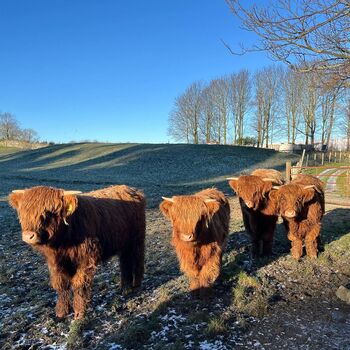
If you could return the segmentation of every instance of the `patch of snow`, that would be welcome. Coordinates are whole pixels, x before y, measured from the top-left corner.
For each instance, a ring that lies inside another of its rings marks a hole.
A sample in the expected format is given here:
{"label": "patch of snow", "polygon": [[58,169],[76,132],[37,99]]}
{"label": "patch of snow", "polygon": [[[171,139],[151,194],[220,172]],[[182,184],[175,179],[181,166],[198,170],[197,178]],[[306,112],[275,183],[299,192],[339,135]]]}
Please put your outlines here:
{"label": "patch of snow", "polygon": [[229,349],[219,340],[214,341],[216,342],[209,342],[206,340],[199,343],[199,348],[202,350],[224,350]]}

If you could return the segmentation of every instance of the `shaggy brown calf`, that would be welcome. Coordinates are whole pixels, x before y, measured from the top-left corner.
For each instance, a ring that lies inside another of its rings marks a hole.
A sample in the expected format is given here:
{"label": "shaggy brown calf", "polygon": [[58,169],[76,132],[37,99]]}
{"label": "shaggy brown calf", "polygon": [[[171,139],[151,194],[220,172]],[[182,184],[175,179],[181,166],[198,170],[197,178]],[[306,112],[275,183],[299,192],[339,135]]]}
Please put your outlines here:
{"label": "shaggy brown calf", "polygon": [[176,251],[180,265],[180,269],[190,278],[190,291],[199,291],[203,297],[206,293],[206,289],[212,286],[220,274],[222,255],[229,229],[230,209],[228,201],[222,192],[215,189],[206,189],[193,195],[183,196],[175,196],[171,198],[163,198],[164,200],[160,205],[160,209],[165,216],[170,219],[173,227],[172,238],[172,244]]}
{"label": "shaggy brown calf", "polygon": [[254,258],[260,255],[271,255],[272,249],[274,234],[278,217],[276,205],[275,201],[269,198],[269,193],[275,191],[272,185],[281,185],[283,182],[281,173],[273,169],[257,169],[250,175],[243,175],[236,178],[229,178],[229,186],[238,194],[245,228],[252,241],[252,254]]}
{"label": "shaggy brown calf", "polygon": [[299,174],[291,183],[279,187],[278,191],[271,193],[271,197],[278,202],[279,212],[282,217],[288,234],[288,238],[291,242],[291,251],[292,255],[295,259],[299,259],[302,255],[303,251],[303,241],[305,242],[306,252],[309,257],[316,258],[318,250],[318,243],[321,225],[321,220],[324,214],[325,208],[325,202],[323,184],[318,178],[308,175]]}
{"label": "shaggy brown calf", "polygon": [[123,290],[140,286],[144,271],[145,208],[145,199],[142,193],[132,188],[122,185],[99,190],[81,195],[72,194],[61,189],[40,186],[14,192],[9,195],[10,204],[17,210],[22,229],[22,239],[45,256],[48,264],[52,287],[58,292],[58,298],[56,306],[56,316],[63,317],[69,312],[70,300],[70,289],[74,290],[73,305],[75,319],[83,318],[90,295],[92,282],[98,263],[118,254],[120,259],[121,279],[121,286]]}

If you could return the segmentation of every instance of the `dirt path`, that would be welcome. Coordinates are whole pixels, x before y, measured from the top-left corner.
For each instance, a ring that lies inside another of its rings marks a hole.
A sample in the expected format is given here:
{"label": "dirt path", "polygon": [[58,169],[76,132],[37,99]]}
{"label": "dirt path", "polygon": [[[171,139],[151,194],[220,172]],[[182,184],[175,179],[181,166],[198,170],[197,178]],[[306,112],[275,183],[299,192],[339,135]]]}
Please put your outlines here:
{"label": "dirt path", "polygon": [[[337,188],[337,184],[336,183],[339,176],[340,175],[346,172],[346,170],[342,169],[334,168],[330,168],[332,169],[327,169],[320,173],[319,176],[320,178],[325,177],[327,176],[326,187],[326,191],[329,192],[336,192]],[[331,174],[331,175],[328,174],[332,173]]]}

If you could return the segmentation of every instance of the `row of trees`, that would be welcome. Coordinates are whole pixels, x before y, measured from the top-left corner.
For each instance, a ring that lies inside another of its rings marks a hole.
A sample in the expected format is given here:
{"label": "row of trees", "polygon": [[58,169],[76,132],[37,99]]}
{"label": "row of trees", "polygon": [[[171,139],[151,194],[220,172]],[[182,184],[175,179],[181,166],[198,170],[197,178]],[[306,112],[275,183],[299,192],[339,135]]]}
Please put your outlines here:
{"label": "row of trees", "polygon": [[38,135],[36,131],[32,129],[28,128],[21,129],[18,122],[14,115],[6,112],[0,114],[0,140],[5,141],[22,141],[32,143],[38,141]]}
{"label": "row of trees", "polygon": [[295,143],[301,139],[307,144],[314,144],[317,140],[324,144],[329,144],[332,132],[338,132],[337,126],[346,112],[348,98],[347,91],[342,83],[327,85],[323,83],[323,75],[318,72],[303,72],[289,68],[285,69],[277,65],[273,65],[251,73],[245,70],[215,79],[206,84],[202,82],[193,82],[175,101],[174,107],[169,116],[169,126],[168,133],[174,140],[195,143],[245,144],[254,140],[258,147],[267,147],[274,141],[286,141],[290,143]]}
{"label": "row of trees", "polygon": [[[290,68],[286,70],[276,66],[267,67],[252,74],[244,70],[226,77],[215,79],[209,83],[195,82],[182,94],[177,98],[169,119],[169,134],[176,140],[196,143],[203,142],[212,142],[241,144],[247,141],[243,134],[253,134],[258,146],[267,146],[277,137],[294,143],[302,137],[306,144],[314,144],[316,140],[328,145],[332,134],[335,130],[347,139],[348,150],[350,147],[350,100],[349,96],[350,78],[350,39],[349,32],[350,2],[342,0],[274,0],[268,4],[251,4],[241,0],[225,0],[234,14],[240,19],[243,27],[257,35],[258,42],[249,47],[242,45],[239,50],[232,49],[229,44],[225,43],[230,52],[238,55],[256,51],[267,51],[274,59],[286,63]],[[340,130],[336,130],[337,124],[341,125]]]}

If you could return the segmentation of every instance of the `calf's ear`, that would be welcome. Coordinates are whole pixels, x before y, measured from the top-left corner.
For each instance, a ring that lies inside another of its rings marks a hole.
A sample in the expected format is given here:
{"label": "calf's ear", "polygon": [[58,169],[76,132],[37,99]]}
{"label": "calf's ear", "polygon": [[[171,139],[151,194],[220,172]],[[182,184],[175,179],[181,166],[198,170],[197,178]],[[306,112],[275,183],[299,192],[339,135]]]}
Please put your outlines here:
{"label": "calf's ear", "polygon": [[23,192],[11,192],[13,193],[9,194],[9,203],[14,209],[18,209],[23,196]]}
{"label": "calf's ear", "polygon": [[264,181],[263,192],[263,196],[265,197],[267,193],[269,193],[272,189],[272,182],[268,181]]}
{"label": "calf's ear", "polygon": [[313,186],[307,186],[302,189],[303,194],[303,202],[306,203],[310,201],[314,198],[315,192],[315,190]]}
{"label": "calf's ear", "polygon": [[231,179],[227,179],[229,180],[229,184],[232,189],[238,194],[238,178],[236,179],[237,178],[233,178]]}
{"label": "calf's ear", "polygon": [[163,213],[163,215],[169,218],[170,218],[170,214],[169,211],[171,207],[173,204],[173,199],[171,198],[162,197],[163,199],[159,207],[161,212]]}
{"label": "calf's ear", "polygon": [[64,218],[68,217],[73,214],[76,209],[78,205],[78,201],[76,195],[64,195],[63,198],[63,216]]}
{"label": "calf's ear", "polygon": [[278,189],[272,188],[268,195],[269,199],[273,201],[278,202],[279,196],[279,194]]}
{"label": "calf's ear", "polygon": [[220,203],[217,201],[213,199],[214,200],[211,199],[207,200],[206,199],[205,203],[208,209],[210,216],[214,215],[219,209],[220,207]]}

